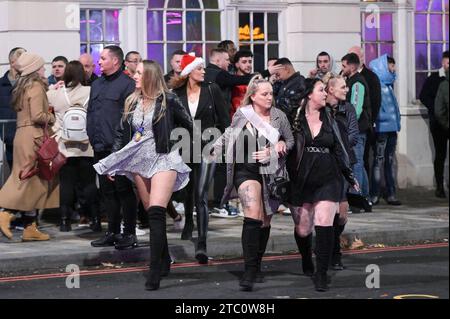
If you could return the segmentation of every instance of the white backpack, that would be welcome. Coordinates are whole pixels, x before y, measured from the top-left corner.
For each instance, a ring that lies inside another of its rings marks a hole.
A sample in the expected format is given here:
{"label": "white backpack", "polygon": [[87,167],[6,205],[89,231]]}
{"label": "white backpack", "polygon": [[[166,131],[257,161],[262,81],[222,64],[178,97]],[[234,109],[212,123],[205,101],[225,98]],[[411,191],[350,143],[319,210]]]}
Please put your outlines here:
{"label": "white backpack", "polygon": [[65,113],[63,117],[62,124],[62,139],[67,141],[78,142],[83,142],[88,141],[87,128],[86,130],[87,122],[87,112],[85,107],[89,100],[89,96],[82,106],[73,106],[69,99],[67,92],[65,87],[63,88],[65,95],[66,99],[69,104],[69,109]]}

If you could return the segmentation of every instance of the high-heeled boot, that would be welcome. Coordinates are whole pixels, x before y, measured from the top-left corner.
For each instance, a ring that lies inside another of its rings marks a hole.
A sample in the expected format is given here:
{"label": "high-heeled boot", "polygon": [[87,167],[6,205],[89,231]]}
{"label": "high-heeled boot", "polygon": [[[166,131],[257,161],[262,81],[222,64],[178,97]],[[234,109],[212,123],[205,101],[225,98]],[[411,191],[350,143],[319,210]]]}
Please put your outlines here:
{"label": "high-heeled boot", "polygon": [[302,269],[305,276],[311,277],[314,275],[315,269],[314,264],[312,258],[312,233],[310,234],[306,237],[301,237],[298,235],[296,230],[294,230],[294,234],[297,245],[299,252],[302,257]]}
{"label": "high-heeled boot", "polygon": [[328,290],[329,279],[327,276],[328,267],[330,260],[333,248],[334,234],[334,230],[333,226],[326,227],[320,226],[315,226],[316,236],[316,263],[317,271],[314,278],[315,287],[316,291],[323,292]]}
{"label": "high-heeled boot", "polygon": [[160,285],[162,265],[162,258],[165,247],[167,241],[166,226],[166,208],[158,206],[151,206],[148,211],[149,216],[150,232],[150,266],[149,275],[145,286],[147,290],[155,290],[159,289]]}
{"label": "high-heeled boot", "polygon": [[244,257],[245,267],[245,271],[243,276],[240,282],[241,290],[244,291],[252,291],[256,276],[257,269],[258,263],[258,255],[260,235],[261,231],[262,221],[249,218],[245,218],[244,223],[242,235],[242,244]]}

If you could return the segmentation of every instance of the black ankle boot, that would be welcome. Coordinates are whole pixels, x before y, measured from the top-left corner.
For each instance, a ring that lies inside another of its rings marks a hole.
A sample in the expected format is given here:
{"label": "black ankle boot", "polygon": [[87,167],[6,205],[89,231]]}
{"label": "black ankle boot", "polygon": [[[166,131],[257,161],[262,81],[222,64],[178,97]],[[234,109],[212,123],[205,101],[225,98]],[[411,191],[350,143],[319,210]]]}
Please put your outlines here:
{"label": "black ankle boot", "polygon": [[258,255],[257,271],[255,279],[255,283],[264,283],[265,281],[265,277],[262,271],[262,259],[265,253],[270,236],[271,226],[262,228],[261,227]]}
{"label": "black ankle boot", "polygon": [[244,223],[242,235],[242,242],[245,265],[245,272],[240,282],[241,290],[244,291],[252,291],[255,280],[257,270],[258,262],[258,256],[260,236],[261,231],[262,221],[249,218],[245,218]]}
{"label": "black ankle boot", "polygon": [[150,232],[150,266],[149,275],[145,287],[148,290],[155,290],[159,289],[160,285],[162,266],[162,258],[165,248],[167,242],[166,225],[166,208],[158,206],[151,206],[148,211],[149,216]]}
{"label": "black ankle boot", "polygon": [[209,259],[207,253],[207,248],[206,237],[200,237],[202,238],[198,238],[195,255],[195,258],[198,260],[199,264],[208,264]]}
{"label": "black ankle boot", "polygon": [[333,226],[325,227],[319,226],[315,226],[316,234],[316,258],[317,272],[314,279],[315,287],[316,291],[323,292],[328,290],[330,288],[328,287],[329,281],[327,275],[328,267],[330,260],[333,248],[334,232]]}
{"label": "black ankle boot", "polygon": [[138,245],[137,236],[134,234],[124,234],[117,242],[115,245],[115,249],[120,250],[124,250],[136,248]]}
{"label": "black ankle boot", "polygon": [[63,232],[68,232],[72,231],[71,222],[71,211],[68,205],[61,205],[60,208],[61,220],[60,227],[60,231]]}
{"label": "black ankle boot", "polygon": [[339,214],[336,214],[333,226],[334,228],[334,233],[333,252],[331,260],[331,266],[333,270],[339,271],[344,270],[344,266],[342,262],[341,244],[340,241],[341,234],[343,233],[345,227],[345,223],[344,225],[340,225],[339,222]]}
{"label": "black ankle boot", "polygon": [[312,258],[312,234],[310,234],[306,237],[300,237],[294,229],[294,234],[297,245],[299,252],[302,257],[302,269],[305,276],[311,277],[314,275],[315,269],[314,264]]}

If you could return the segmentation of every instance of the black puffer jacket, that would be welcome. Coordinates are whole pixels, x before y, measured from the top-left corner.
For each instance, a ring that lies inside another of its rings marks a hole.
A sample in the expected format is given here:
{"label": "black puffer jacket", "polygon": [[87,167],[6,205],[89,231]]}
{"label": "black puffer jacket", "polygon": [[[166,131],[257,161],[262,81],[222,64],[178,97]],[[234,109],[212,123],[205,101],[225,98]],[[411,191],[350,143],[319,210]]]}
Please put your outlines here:
{"label": "black puffer jacket", "polygon": [[[161,112],[162,101],[163,97],[161,95],[156,101],[153,119],[153,130],[156,146],[156,152],[162,154],[170,153],[172,146],[177,142],[171,140],[170,137],[172,130],[178,127],[183,127],[189,132],[191,132],[193,128],[193,123],[190,116],[185,109],[176,95],[172,93],[166,93],[166,101],[167,105],[164,114],[160,120],[158,120]],[[130,115],[126,119],[121,121],[116,131],[116,134],[112,151],[115,152],[119,150],[129,143],[134,133],[131,123],[132,119]]]}
{"label": "black puffer jacket", "polygon": [[277,86],[276,90],[274,90],[275,97],[276,107],[281,110],[285,113],[289,121],[292,125],[303,94],[305,87],[305,79],[299,72],[295,72],[288,80],[282,82],[282,84]]}

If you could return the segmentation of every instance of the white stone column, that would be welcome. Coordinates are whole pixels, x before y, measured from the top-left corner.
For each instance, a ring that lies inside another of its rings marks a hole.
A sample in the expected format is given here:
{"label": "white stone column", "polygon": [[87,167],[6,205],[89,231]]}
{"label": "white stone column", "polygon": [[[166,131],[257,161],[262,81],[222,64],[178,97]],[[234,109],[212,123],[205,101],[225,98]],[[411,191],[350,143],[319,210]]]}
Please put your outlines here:
{"label": "white stone column", "polygon": [[5,71],[7,68],[8,53],[11,48],[19,46],[25,47],[29,51],[34,52],[40,55],[45,59],[48,73],[51,60],[58,55],[66,56],[70,60],[79,58],[80,42],[79,32],[80,22],[80,9],[78,1],[72,1],[62,0],[57,2],[51,1],[42,1],[30,0],[28,1],[0,1],[0,61],[1,71]]}

